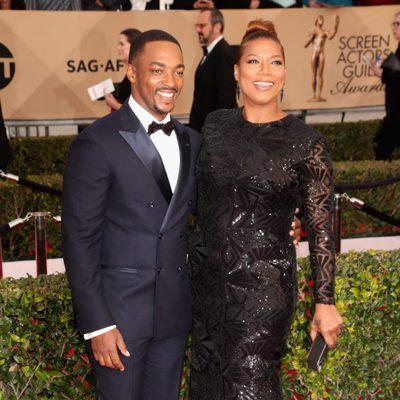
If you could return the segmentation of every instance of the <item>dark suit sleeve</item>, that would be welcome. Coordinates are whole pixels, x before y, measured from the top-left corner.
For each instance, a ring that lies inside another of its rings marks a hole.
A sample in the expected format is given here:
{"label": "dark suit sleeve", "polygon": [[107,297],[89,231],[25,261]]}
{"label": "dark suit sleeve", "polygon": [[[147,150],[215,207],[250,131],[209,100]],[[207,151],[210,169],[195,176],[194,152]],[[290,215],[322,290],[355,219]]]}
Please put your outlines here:
{"label": "dark suit sleeve", "polygon": [[214,0],[214,4],[215,8],[222,9],[240,9],[249,8],[251,0],[237,0],[233,1],[229,0]]}
{"label": "dark suit sleeve", "polygon": [[67,275],[71,286],[74,303],[77,309],[79,326],[82,333],[92,332],[114,324],[113,320],[102,295],[102,286],[100,273],[101,247],[103,224],[105,216],[108,189],[110,184],[110,172],[107,157],[101,145],[84,133],[71,145],[64,177],[62,223],[62,246]]}
{"label": "dark suit sleeve", "polygon": [[215,78],[216,79],[215,86],[217,90],[217,109],[228,109],[233,108],[237,106],[236,101],[236,82],[234,78],[234,64],[235,62],[233,52],[230,47],[229,49],[224,50],[224,51],[219,58],[216,71]]}
{"label": "dark suit sleeve", "polygon": [[11,147],[9,143],[4,122],[1,105],[1,101],[0,103],[0,169],[5,170],[7,166],[7,165],[12,159],[12,152]]}

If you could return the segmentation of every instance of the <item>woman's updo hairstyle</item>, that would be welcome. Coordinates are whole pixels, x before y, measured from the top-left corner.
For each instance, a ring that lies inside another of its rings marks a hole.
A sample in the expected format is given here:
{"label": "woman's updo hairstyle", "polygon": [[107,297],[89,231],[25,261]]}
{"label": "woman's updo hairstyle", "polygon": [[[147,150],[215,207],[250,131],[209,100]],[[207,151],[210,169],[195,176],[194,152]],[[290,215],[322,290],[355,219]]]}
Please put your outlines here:
{"label": "woman's updo hairstyle", "polygon": [[277,34],[273,23],[269,20],[257,19],[249,22],[247,26],[246,31],[242,39],[238,53],[238,63],[241,58],[243,54],[245,46],[250,42],[259,39],[270,39],[276,42],[281,48],[283,58],[285,61],[285,56],[283,47],[279,39]]}

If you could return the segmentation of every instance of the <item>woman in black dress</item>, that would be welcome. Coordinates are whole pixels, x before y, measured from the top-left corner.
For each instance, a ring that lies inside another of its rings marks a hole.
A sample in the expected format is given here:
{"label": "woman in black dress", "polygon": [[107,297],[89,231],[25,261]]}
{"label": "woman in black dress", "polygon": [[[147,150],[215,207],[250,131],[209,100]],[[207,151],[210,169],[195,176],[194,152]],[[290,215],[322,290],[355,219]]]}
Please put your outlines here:
{"label": "woman in black dress", "polygon": [[311,338],[315,338],[317,331],[321,332],[329,346],[333,346],[340,333],[342,320],[334,304],[334,250],[330,221],[333,193],[332,167],[324,139],[318,132],[280,109],[279,100],[286,73],[284,52],[271,23],[258,20],[250,23],[241,45],[235,72],[243,100],[243,108],[216,111],[209,115],[203,128],[204,141],[198,167],[199,200],[196,224],[192,239],[191,255],[193,274],[193,308],[194,318],[191,386],[190,400],[281,400],[280,362],[294,314],[297,295],[295,247],[288,233],[296,206],[301,205],[307,223],[315,285],[315,312],[311,329]]}
{"label": "woman in black dress", "polygon": [[391,25],[392,33],[394,38],[398,44],[396,52],[389,55],[387,59],[386,58],[381,66],[375,59],[370,62],[372,72],[381,79],[385,86],[385,101],[386,115],[383,121],[382,126],[375,140],[376,144],[375,151],[375,156],[377,160],[387,160],[390,156],[395,148],[400,146],[400,56],[400,10],[395,13]]}
{"label": "woman in black dress", "polygon": [[[128,28],[120,32],[118,44],[117,48],[118,52],[118,59],[128,66],[129,58],[130,48],[134,40],[139,36],[141,32],[137,29],[132,28]],[[116,86],[116,90],[113,94],[109,93],[104,96],[106,104],[113,110],[117,110],[121,107],[123,102],[130,96],[131,92],[131,88],[130,83],[126,75],[123,80],[118,84]]]}

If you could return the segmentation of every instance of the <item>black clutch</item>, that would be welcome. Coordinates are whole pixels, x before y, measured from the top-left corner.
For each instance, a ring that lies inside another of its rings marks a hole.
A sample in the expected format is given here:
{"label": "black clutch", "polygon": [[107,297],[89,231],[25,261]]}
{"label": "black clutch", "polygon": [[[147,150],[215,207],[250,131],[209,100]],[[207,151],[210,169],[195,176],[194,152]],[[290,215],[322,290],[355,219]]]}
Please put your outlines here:
{"label": "black clutch", "polygon": [[309,353],[307,359],[307,365],[309,369],[319,372],[321,370],[324,360],[329,349],[322,334],[318,333],[312,345]]}

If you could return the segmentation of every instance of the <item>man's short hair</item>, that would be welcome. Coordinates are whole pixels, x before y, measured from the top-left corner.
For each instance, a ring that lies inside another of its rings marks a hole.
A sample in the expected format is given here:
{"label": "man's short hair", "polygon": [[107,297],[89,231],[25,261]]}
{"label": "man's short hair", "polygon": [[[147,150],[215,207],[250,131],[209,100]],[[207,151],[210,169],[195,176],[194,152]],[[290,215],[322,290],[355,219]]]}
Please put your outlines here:
{"label": "man's short hair", "polygon": [[129,57],[129,63],[133,63],[134,61],[144,50],[146,43],[157,41],[166,41],[171,42],[177,45],[182,52],[182,49],[180,44],[176,38],[170,34],[166,32],[161,30],[153,29],[154,30],[149,30],[142,33],[135,39],[130,48]]}
{"label": "man's short hair", "polygon": [[219,9],[214,8],[212,9],[201,9],[200,12],[206,12],[206,11],[210,12],[210,22],[212,26],[217,25],[215,24],[220,23],[221,27],[221,33],[223,33],[224,29],[224,17],[222,13]]}

